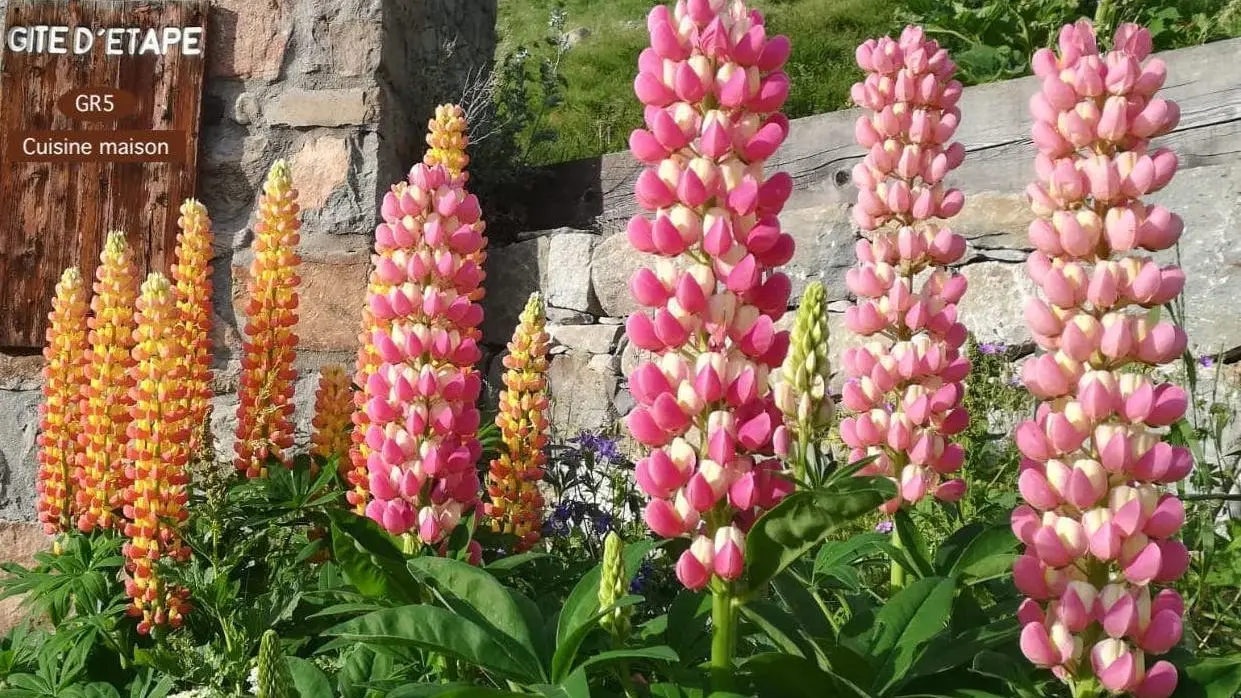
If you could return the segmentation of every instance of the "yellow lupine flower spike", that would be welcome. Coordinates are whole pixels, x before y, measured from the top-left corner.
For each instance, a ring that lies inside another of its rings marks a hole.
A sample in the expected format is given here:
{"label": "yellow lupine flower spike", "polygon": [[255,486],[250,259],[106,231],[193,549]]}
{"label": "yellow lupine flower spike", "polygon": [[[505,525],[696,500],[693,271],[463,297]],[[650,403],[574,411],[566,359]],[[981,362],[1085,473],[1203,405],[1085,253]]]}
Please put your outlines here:
{"label": "yellow lupine flower spike", "polygon": [[79,442],[81,430],[81,393],[86,380],[86,355],[88,343],[87,321],[89,296],[85,282],[76,266],[65,270],[55,290],[46,337],[43,395],[44,401],[40,408],[41,416],[38,459],[39,463],[37,512],[46,533],[50,535],[66,532],[74,525],[73,474],[82,448]]}
{"label": "yellow lupine flower spike", "polygon": [[132,352],[134,344],[134,311],[138,288],[136,267],[123,232],[110,232],[107,237],[97,270],[91,307],[94,316],[88,320],[89,342],[85,382],[82,391],[82,449],[76,474],[77,526],[84,532],[116,526],[119,522],[114,513],[121,503],[120,495],[125,485],[124,456],[129,422]]}
{"label": "yellow lupine flower spike", "polygon": [[287,463],[287,449],[293,445],[293,392],[296,373],[294,369],[299,279],[296,270],[301,261],[295,250],[300,241],[297,195],[286,163],[278,160],[269,171],[259,203],[258,221],[255,227],[254,260],[251,266],[250,293],[245,308],[247,317],[239,399],[235,467],[251,478],[265,476],[267,459],[272,456]]}
{"label": "yellow lupine flower spike", "polygon": [[501,392],[495,424],[500,428],[502,441],[501,456],[491,461],[487,489],[492,501],[486,508],[494,530],[516,535],[518,539],[517,551],[529,549],[540,537],[544,503],[539,487],[546,458],[545,450],[548,440],[548,410],[547,381],[549,336],[545,329],[544,303],[538,293],[530,297],[508,346],[509,354],[503,360],[506,371],[503,376],[505,390]]}
{"label": "yellow lupine flower spike", "polygon": [[213,395],[211,383],[212,376],[211,367],[212,284],[210,261],[213,255],[213,235],[207,210],[199,201],[188,199],[181,205],[178,223],[179,231],[175,252],[175,261],[171,269],[179,318],[178,322],[187,359],[186,392],[186,414],[190,454],[199,454],[205,445],[201,441],[207,432],[201,426],[209,418],[210,402]]}
{"label": "yellow lupine flower spike", "polygon": [[[454,179],[468,180],[468,174],[465,170],[470,160],[466,150],[469,144],[467,119],[464,110],[457,104],[444,104],[436,107],[434,118],[429,121],[426,141],[428,148],[423,160],[428,167],[443,165]],[[466,256],[467,263],[475,264],[480,274],[478,286],[469,293],[469,300],[479,302],[485,295],[483,267],[486,259],[486,246]],[[485,228],[484,221],[480,219],[475,225],[481,235]],[[475,340],[481,339],[481,332],[473,329],[472,334]]]}
{"label": "yellow lupine flower spike", "polygon": [[350,418],[354,408],[350,379],[343,366],[335,364],[325,366],[321,369],[319,384],[316,394],[315,413],[312,423],[314,430],[311,439],[311,455],[326,459],[346,456],[350,446],[349,430],[350,426]]}
{"label": "yellow lupine flower spike", "polygon": [[163,624],[179,627],[189,593],[160,580],[156,564],[163,557],[185,562],[191,553],[180,536],[181,527],[188,517],[186,502],[188,446],[185,393],[190,359],[181,338],[175,292],[167,277],[154,272],[145,280],[137,306],[136,344],[133,350],[131,419],[127,455],[131,465],[131,483],[124,494],[125,534],[129,540],[123,548],[127,561],[126,591],[133,601],[130,614],[141,618],[137,629],[144,634]]}

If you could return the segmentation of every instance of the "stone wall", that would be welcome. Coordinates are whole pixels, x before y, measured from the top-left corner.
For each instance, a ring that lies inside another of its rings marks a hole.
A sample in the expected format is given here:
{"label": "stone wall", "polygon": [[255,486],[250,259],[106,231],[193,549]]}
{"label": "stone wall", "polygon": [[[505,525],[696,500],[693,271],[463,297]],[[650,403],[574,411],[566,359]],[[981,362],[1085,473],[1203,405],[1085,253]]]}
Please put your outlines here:
{"label": "stone wall", "polygon": [[[636,308],[627,291],[627,281],[646,256],[631,250],[623,233],[626,222],[637,210],[632,197],[634,179],[642,168],[625,152],[567,165],[555,172],[542,200],[525,205],[541,211],[547,230],[524,234],[521,241],[490,252],[485,337],[498,350],[529,292],[541,289],[547,296],[555,346],[551,380],[556,427],[563,433],[607,427],[632,407],[624,378],[638,358],[621,331],[622,318]],[[1241,300],[1241,247],[1237,233],[1241,220],[1241,167],[1234,154],[1241,149],[1241,72],[1218,69],[1241,62],[1241,39],[1163,54],[1169,66],[1166,96],[1179,102],[1183,113],[1179,127],[1161,141],[1179,154],[1182,168],[1172,183],[1154,199],[1182,216],[1187,227],[1178,252],[1188,276],[1185,297],[1187,327],[1194,354],[1223,354],[1233,381],[1241,368],[1241,324],[1236,307]],[[1026,232],[1032,217],[1023,191],[1033,176],[1034,151],[1029,138],[1028,97],[1038,90],[1033,77],[967,89],[961,102],[962,124],[958,134],[969,155],[949,181],[967,194],[967,205],[950,224],[970,242],[961,270],[970,284],[960,308],[963,321],[981,341],[1033,348],[1022,317],[1023,299],[1034,291],[1021,264],[1030,250]],[[850,301],[843,276],[854,263],[853,247],[858,235],[848,210],[856,195],[849,172],[864,153],[852,142],[856,109],[794,120],[789,138],[772,160],[773,168],[791,173],[797,186],[780,220],[796,240],[797,253],[786,270],[794,282],[794,303],[808,279],[820,279],[829,290],[832,363],[855,339],[843,328],[843,311]],[[492,360],[490,375],[497,375],[499,360]]]}
{"label": "stone wall", "polygon": [[[379,198],[422,154],[426,121],[436,103],[457,99],[468,75],[490,67],[495,45],[496,0],[213,0],[208,29],[208,69],[202,106],[198,194],[210,210],[216,232],[214,345],[217,395],[213,420],[221,455],[230,455],[240,348],[242,282],[252,255],[250,226],[259,188],[272,160],[289,159],[303,209],[300,371],[296,392],[299,438],[305,442],[318,367],[332,361],[352,362]],[[34,512],[35,445],[41,362],[39,356],[0,356],[0,519],[31,520]],[[10,560],[9,546],[0,540],[0,556]]]}

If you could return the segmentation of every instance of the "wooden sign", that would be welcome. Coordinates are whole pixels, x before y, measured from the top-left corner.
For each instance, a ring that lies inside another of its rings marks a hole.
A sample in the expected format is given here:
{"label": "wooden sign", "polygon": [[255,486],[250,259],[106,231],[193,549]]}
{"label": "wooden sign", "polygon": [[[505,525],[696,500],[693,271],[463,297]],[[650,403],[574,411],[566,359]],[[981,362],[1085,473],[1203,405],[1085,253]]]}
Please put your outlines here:
{"label": "wooden sign", "polygon": [[9,0],[0,61],[0,349],[32,349],[42,346],[51,296],[63,268],[76,265],[91,280],[108,230],[124,230],[143,271],[167,271],[172,261],[179,206],[183,199],[194,196],[200,107],[206,55],[207,0],[163,2],[100,0]]}

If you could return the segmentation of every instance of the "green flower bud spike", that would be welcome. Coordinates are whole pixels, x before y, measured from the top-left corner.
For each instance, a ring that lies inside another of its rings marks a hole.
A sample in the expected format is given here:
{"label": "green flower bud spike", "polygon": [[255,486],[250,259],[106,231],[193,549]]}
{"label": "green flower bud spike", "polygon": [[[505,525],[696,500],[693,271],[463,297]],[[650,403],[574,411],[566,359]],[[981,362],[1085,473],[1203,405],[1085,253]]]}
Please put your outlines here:
{"label": "green flower bud spike", "polygon": [[828,354],[829,334],[826,311],[826,293],[822,282],[812,281],[803,293],[791,334],[789,350],[778,374],[778,381],[773,390],[775,403],[784,416],[787,441],[796,446],[796,451],[788,454],[798,480],[805,480],[808,454],[811,444],[821,439],[831,427],[835,411],[835,405],[828,391],[831,369]]}
{"label": "green flower bud spike", "polygon": [[275,631],[268,629],[261,638],[258,660],[258,687],[257,698],[295,698],[296,694],[292,687],[292,683],[279,644],[279,636]]}
{"label": "green flower bud spike", "polygon": [[[624,543],[621,537],[614,531],[609,533],[605,539],[601,581],[598,594],[599,608],[605,609],[613,605],[625,595],[627,584],[623,558]],[[600,625],[612,635],[618,645],[623,644],[630,631],[630,607],[616,609],[600,618]]]}

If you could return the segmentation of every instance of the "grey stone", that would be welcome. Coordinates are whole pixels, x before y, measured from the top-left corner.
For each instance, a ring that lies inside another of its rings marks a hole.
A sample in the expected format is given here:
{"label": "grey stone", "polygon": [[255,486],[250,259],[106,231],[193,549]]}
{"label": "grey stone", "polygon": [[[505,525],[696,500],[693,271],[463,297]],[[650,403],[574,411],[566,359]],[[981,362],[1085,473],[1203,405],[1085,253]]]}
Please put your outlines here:
{"label": "grey stone", "polygon": [[1013,345],[1032,341],[1025,324],[1023,311],[1026,299],[1034,295],[1036,290],[1026,273],[1024,265],[989,261],[964,266],[961,270],[968,282],[968,289],[958,305],[959,319],[975,336],[980,343],[997,342]]}
{"label": "grey stone", "polygon": [[236,122],[240,124],[247,125],[256,122],[261,118],[262,114],[261,108],[258,101],[252,93],[246,92],[242,92],[237,98],[234,104],[233,111],[233,117]]}
{"label": "grey stone", "polygon": [[311,90],[293,88],[278,94],[265,110],[268,123],[298,127],[334,127],[369,124],[374,120],[376,112],[374,93],[358,88]]}
{"label": "grey stone", "polygon": [[599,430],[611,426],[617,416],[612,403],[618,384],[616,375],[604,366],[591,365],[591,358],[571,352],[553,357],[549,370],[550,399],[553,431],[560,436],[571,436],[583,430]]}
{"label": "grey stone", "polygon": [[574,350],[594,354],[608,354],[615,348],[622,328],[616,325],[548,325],[547,329],[553,341]]}
{"label": "grey stone", "polygon": [[805,286],[812,280],[819,280],[824,284],[829,300],[845,298],[848,293],[844,283],[845,273],[856,262],[853,249],[856,237],[847,206],[841,205],[827,205],[819,207],[787,210],[780,215],[783,230],[793,237],[796,245],[794,256],[781,270],[789,276],[792,286],[790,305],[796,305]]}
{"label": "grey stone", "polygon": [[0,519],[19,520],[28,520],[33,517],[35,509],[35,485],[37,474],[37,436],[39,419],[38,410],[41,399],[41,392],[37,390],[0,390]]}
{"label": "grey stone", "polygon": [[487,278],[485,282],[486,294],[483,299],[484,319],[482,325],[483,343],[495,346],[503,346],[509,340],[530,294],[541,290],[541,261],[546,258],[547,239],[540,239],[516,243],[489,251],[485,266]]}
{"label": "grey stone", "polygon": [[565,33],[562,39],[566,46],[573,47],[578,45],[592,35],[591,29],[585,27],[581,27]]}
{"label": "grey stone", "polygon": [[543,287],[548,305],[581,312],[598,312],[598,306],[591,289],[591,255],[597,236],[589,233],[567,232],[550,236],[548,240],[547,257],[544,269]]}
{"label": "grey stone", "polygon": [[653,266],[658,257],[636,251],[629,244],[625,234],[615,234],[606,237],[596,243],[590,264],[590,273],[595,295],[603,314],[614,317],[624,317],[641,308],[629,295],[628,284],[634,272],[642,266]]}
{"label": "grey stone", "polygon": [[595,317],[587,313],[548,306],[545,310],[545,316],[549,323],[564,325],[587,325],[595,323]]}

